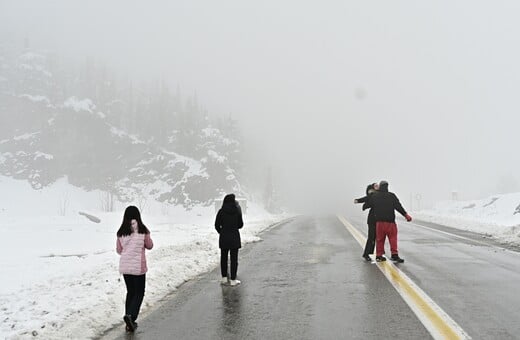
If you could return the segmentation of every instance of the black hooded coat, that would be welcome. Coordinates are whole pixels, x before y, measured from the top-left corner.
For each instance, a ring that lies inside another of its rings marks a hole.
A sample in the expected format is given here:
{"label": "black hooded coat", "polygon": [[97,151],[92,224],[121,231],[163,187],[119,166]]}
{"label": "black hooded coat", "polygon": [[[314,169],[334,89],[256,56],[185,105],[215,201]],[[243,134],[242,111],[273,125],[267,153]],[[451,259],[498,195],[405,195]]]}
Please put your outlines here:
{"label": "black hooded coat", "polygon": [[371,209],[368,202],[369,202],[370,196],[372,196],[376,192],[374,189],[373,184],[371,184],[367,186],[366,191],[366,196],[355,200],[359,203],[363,203],[362,210],[370,209],[367,218],[367,224],[371,225],[375,225],[376,221],[375,216],[373,209]]}
{"label": "black hooded coat", "polygon": [[408,214],[402,206],[397,197],[394,193],[388,191],[388,183],[381,183],[377,192],[369,196],[366,203],[369,208],[374,212],[375,218],[377,222],[388,222],[395,223],[395,210],[397,210],[401,215],[405,216]]}
{"label": "black hooded coat", "polygon": [[236,249],[241,248],[241,241],[239,229],[243,228],[243,221],[241,209],[239,205],[235,200],[234,195],[227,195],[224,199],[222,207],[217,214],[215,222],[215,229],[220,234],[219,239],[219,248],[224,249]]}

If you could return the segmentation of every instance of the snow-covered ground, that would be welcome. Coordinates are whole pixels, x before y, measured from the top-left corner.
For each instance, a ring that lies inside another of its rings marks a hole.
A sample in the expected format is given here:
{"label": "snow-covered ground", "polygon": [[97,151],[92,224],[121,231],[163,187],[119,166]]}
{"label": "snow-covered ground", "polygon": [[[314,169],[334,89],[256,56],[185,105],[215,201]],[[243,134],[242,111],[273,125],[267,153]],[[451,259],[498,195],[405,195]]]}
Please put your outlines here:
{"label": "snow-covered ground", "polygon": [[[118,256],[115,252],[116,232],[121,222],[124,205],[116,204],[116,212],[110,213],[101,212],[104,196],[101,192],[86,192],[72,186],[64,179],[45,189],[34,191],[27,182],[0,176],[0,231],[3,236],[3,244],[0,248],[0,338],[14,339],[38,337],[44,339],[93,337],[121,321],[124,310],[125,287],[118,270]],[[214,268],[219,262],[218,236],[213,227],[215,212],[214,207],[200,207],[187,211],[183,208],[148,202],[140,202],[144,207],[142,214],[144,223],[149,227],[155,247],[147,253],[148,267],[146,294],[142,309],[144,314],[153,309],[163,297],[187,280]],[[259,241],[258,232],[288,216],[270,215],[256,205],[248,203],[242,235],[243,243]],[[100,223],[92,222],[78,212],[90,213],[101,219]]]}
{"label": "snow-covered ground", "polygon": [[510,194],[498,194],[485,199],[469,201],[450,201],[440,202],[431,209],[413,213],[414,217],[421,220],[432,222],[460,229],[476,232],[490,236],[501,242],[520,245],[520,193],[512,193]]}

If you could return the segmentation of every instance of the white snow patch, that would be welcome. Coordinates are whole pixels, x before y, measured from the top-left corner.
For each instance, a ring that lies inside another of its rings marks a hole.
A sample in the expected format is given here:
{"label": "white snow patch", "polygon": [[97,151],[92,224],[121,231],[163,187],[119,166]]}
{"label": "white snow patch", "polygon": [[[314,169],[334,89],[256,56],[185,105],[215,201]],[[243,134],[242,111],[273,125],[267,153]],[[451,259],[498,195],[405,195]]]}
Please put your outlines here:
{"label": "white snow patch", "polygon": [[131,135],[129,134],[125,131],[113,126],[111,126],[110,129],[111,133],[119,137],[127,137],[131,139],[133,145],[134,144],[145,144],[145,142],[141,140],[135,135]]}
{"label": "white snow patch", "polygon": [[165,150],[161,150],[166,154],[170,155],[175,157],[175,159],[168,162],[166,167],[169,168],[175,167],[176,164],[181,163],[188,167],[188,171],[185,171],[184,175],[180,182],[178,182],[176,186],[183,183],[186,183],[190,177],[196,176],[200,176],[204,178],[209,178],[209,174],[204,170],[201,162],[189,157],[183,156],[174,152]]}
{"label": "white snow patch", "polygon": [[213,150],[208,150],[207,154],[218,163],[222,164],[226,162],[227,158],[224,156],[219,155],[218,153]]}
{"label": "white snow patch", "polygon": [[35,151],[35,156],[34,158],[35,160],[42,157],[48,160],[52,160],[54,157],[53,155],[45,153],[38,151],[36,153]]}
{"label": "white snow patch", "polygon": [[17,136],[16,136],[12,138],[16,141],[22,140],[26,140],[34,138],[37,135],[41,133],[41,132],[37,131],[39,132],[27,133]]}
{"label": "white snow patch", "polygon": [[45,96],[41,95],[35,95],[23,94],[18,97],[22,98],[26,98],[34,102],[45,102],[46,104],[50,104],[50,103],[49,99]]}
{"label": "white snow patch", "polygon": [[520,193],[513,193],[509,194],[500,194],[494,195],[485,199],[469,201],[447,201],[436,204],[432,209],[420,211],[415,213],[416,217],[421,220],[488,235],[493,237],[502,242],[509,243],[520,244]]}
{"label": "white snow patch", "polygon": [[63,106],[67,108],[70,108],[77,112],[84,111],[86,111],[92,113],[93,111],[96,107],[92,101],[92,100],[87,98],[80,100],[74,96],[69,98],[64,102]]}
{"label": "white snow patch", "polygon": [[33,71],[42,73],[45,76],[50,78],[51,76],[52,78],[52,73],[47,70],[41,65],[33,65],[25,63],[18,63],[17,66],[20,69],[26,71]]}
{"label": "white snow patch", "polygon": [[31,61],[41,63],[45,60],[45,56],[44,55],[33,52],[25,52],[19,56],[19,59],[25,61]]}

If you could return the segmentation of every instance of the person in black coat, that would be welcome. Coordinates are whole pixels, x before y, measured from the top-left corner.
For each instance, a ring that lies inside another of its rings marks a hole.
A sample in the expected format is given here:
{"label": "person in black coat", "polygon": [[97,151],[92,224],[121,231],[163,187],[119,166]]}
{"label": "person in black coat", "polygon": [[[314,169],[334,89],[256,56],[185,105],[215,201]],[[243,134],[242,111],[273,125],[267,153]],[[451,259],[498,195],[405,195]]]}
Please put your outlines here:
{"label": "person in black coat", "polygon": [[363,210],[370,209],[367,217],[368,231],[366,243],[362,257],[367,261],[372,261],[369,255],[374,253],[375,244],[376,240],[376,221],[374,213],[372,209],[368,207],[368,201],[369,197],[377,191],[379,187],[379,183],[372,183],[367,186],[366,191],[366,196],[354,200],[354,203],[363,203]]}
{"label": "person in black coat", "polygon": [[219,233],[219,247],[221,250],[221,264],[222,284],[228,283],[228,273],[227,269],[228,263],[228,252],[230,255],[231,266],[230,283],[233,287],[241,282],[236,279],[238,264],[238,251],[241,246],[241,241],[239,229],[243,228],[243,224],[242,212],[240,206],[236,200],[234,194],[229,194],[224,197],[223,204],[216,215],[215,226],[216,231]]}
{"label": "person in black coat", "polygon": [[382,256],[384,252],[384,245],[386,237],[388,237],[392,255],[391,257],[392,261],[401,263],[405,261],[398,256],[397,237],[398,232],[395,220],[395,210],[405,217],[409,223],[412,219],[409,214],[405,211],[396,195],[388,190],[388,182],[384,181],[380,182],[378,192],[370,196],[367,201],[367,206],[373,210],[376,221],[376,261],[384,261],[387,259]]}

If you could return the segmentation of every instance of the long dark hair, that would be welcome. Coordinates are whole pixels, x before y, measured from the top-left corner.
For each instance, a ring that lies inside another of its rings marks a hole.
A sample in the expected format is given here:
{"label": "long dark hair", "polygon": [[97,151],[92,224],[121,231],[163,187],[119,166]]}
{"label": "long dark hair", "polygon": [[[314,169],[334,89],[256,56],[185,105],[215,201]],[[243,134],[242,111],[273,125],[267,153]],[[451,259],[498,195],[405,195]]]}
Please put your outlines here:
{"label": "long dark hair", "polygon": [[367,196],[377,190],[375,190],[375,184],[377,183],[372,183],[368,185],[366,189],[366,194]]}
{"label": "long dark hair", "polygon": [[125,210],[122,223],[117,233],[118,237],[132,235],[131,222],[134,218],[138,224],[138,233],[143,234],[149,234],[150,232],[147,227],[143,224],[140,213],[138,208],[134,206],[128,206]]}

